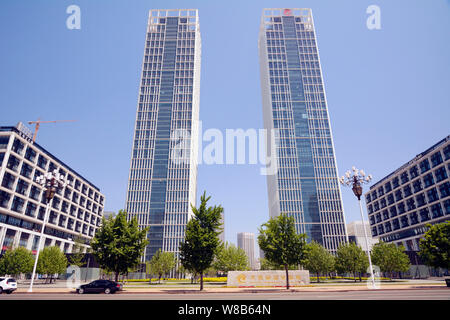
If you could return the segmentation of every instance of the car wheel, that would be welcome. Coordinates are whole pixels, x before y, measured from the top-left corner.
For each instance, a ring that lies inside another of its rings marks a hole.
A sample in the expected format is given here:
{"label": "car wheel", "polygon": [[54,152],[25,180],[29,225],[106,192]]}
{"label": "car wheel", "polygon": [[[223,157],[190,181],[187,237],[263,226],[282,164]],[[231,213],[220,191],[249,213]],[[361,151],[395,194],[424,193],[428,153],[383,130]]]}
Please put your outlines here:
{"label": "car wheel", "polygon": [[84,293],[84,289],[83,288],[79,288],[78,290],[77,288],[77,293],[79,294],[83,294]]}
{"label": "car wheel", "polygon": [[105,288],[104,293],[106,294],[110,294],[111,293],[111,289],[109,288]]}

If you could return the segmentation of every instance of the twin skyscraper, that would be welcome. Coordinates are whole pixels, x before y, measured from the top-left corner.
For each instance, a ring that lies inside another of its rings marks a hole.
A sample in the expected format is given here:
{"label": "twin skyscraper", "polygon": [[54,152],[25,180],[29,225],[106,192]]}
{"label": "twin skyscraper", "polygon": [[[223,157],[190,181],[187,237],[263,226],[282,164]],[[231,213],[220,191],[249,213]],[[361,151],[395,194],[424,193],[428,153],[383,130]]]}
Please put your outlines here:
{"label": "twin skyscraper", "polygon": [[[145,251],[144,260],[148,261],[160,249],[178,254],[179,243],[184,240],[185,227],[192,213],[190,204],[196,206],[198,137],[201,57],[201,39],[198,10],[192,9],[174,10],[151,10],[149,16],[136,117],[126,204],[129,219],[136,217],[141,227],[149,227],[148,237],[149,243]],[[307,234],[309,240],[315,240],[331,251],[336,251],[340,243],[347,241],[345,222],[338,180],[334,148],[311,9],[264,9],[261,21],[259,39],[260,76],[261,80],[264,124],[265,129],[277,132],[276,145],[271,147],[275,152],[277,167],[276,173],[267,176],[269,211],[271,217],[284,213],[295,218],[297,232]]]}

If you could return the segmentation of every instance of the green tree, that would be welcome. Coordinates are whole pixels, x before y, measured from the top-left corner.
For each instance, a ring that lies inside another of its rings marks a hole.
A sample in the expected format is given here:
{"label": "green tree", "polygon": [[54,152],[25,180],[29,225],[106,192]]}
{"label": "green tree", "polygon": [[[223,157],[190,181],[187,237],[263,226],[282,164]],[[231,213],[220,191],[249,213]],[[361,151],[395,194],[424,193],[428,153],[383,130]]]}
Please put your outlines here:
{"label": "green tree", "polygon": [[244,250],[235,246],[234,244],[230,244],[227,242],[223,247],[222,245],[216,256],[213,264],[216,269],[226,274],[230,271],[243,270],[250,270],[249,265],[248,258]]}
{"label": "green tree", "polygon": [[[338,273],[344,273],[349,272],[354,274],[354,279],[356,283],[356,273],[365,273],[369,265],[368,257],[364,251],[358,246],[352,242],[351,243],[343,244],[338,248],[336,255],[335,262],[335,266]],[[361,282],[361,276],[360,279]]]}
{"label": "green tree", "polygon": [[115,281],[118,281],[119,274],[127,274],[129,270],[136,267],[140,262],[141,257],[148,242],[146,239],[147,228],[139,230],[137,219],[135,217],[128,222],[126,218],[126,211],[120,210],[116,217],[111,216],[107,219],[102,219],[102,225],[97,231],[91,243],[92,253],[102,269],[115,273]]}
{"label": "green tree", "polygon": [[147,272],[151,275],[153,274],[158,275],[160,284],[161,277],[169,272],[174,268],[176,263],[174,253],[170,252],[162,252],[159,249],[152,258],[147,264]]}
{"label": "green tree", "polygon": [[68,261],[65,255],[58,246],[50,246],[52,247],[47,247],[42,250],[39,255],[39,259],[37,263],[37,273],[50,275],[50,284],[53,280],[53,276],[56,274],[61,274],[65,272],[68,265]]}
{"label": "green tree", "polygon": [[258,242],[259,246],[264,253],[265,258],[275,265],[282,265],[286,273],[286,288],[289,289],[289,279],[288,275],[289,265],[295,264],[296,265],[300,264],[304,257],[306,235],[302,234],[297,234],[295,230],[294,221],[293,217],[289,217],[283,213],[278,216],[270,219],[267,223],[263,224],[259,230]]}
{"label": "green tree", "polygon": [[82,239],[81,235],[74,237],[74,244],[72,250],[72,252],[68,259],[69,263],[72,265],[78,266],[79,267],[83,266],[84,263],[82,261],[84,257],[84,252],[83,254],[84,245],[83,247],[84,242]]}
{"label": "green tree", "polygon": [[305,258],[302,263],[303,266],[311,272],[317,274],[317,282],[321,282],[319,278],[321,273],[328,273],[334,270],[335,261],[334,260],[334,256],[330,253],[320,244],[314,241],[306,246]]}
{"label": "green tree", "polygon": [[388,243],[380,242],[373,246],[371,253],[371,256],[374,264],[378,266],[382,272],[389,273],[392,279],[393,272],[407,272],[410,266],[410,262],[409,257],[405,254],[405,250],[403,246],[398,247],[393,243]]}
{"label": "green tree", "polygon": [[420,248],[419,255],[426,265],[436,268],[450,269],[450,221],[445,222],[433,225],[429,224],[425,225],[428,229],[423,238],[421,239],[419,244]]}
{"label": "green tree", "polygon": [[217,252],[220,245],[219,235],[222,231],[220,219],[223,209],[221,206],[207,207],[207,202],[211,198],[206,196],[206,191],[200,198],[201,202],[199,209],[191,205],[194,215],[187,223],[184,242],[180,242],[180,259],[185,269],[192,271],[200,275],[200,290],[203,290],[203,276],[205,271],[212,265],[214,257]]}
{"label": "green tree", "polygon": [[0,275],[11,275],[16,277],[20,274],[25,273],[31,273],[33,268],[34,262],[34,257],[30,251],[23,247],[19,247],[15,249],[8,249],[4,254],[0,260]]}

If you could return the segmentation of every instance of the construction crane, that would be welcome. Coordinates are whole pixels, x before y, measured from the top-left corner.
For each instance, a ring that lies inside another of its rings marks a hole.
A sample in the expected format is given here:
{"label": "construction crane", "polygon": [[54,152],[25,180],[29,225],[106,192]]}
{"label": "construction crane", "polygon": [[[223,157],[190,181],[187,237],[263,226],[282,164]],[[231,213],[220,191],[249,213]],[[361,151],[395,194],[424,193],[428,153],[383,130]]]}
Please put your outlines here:
{"label": "construction crane", "polygon": [[41,123],[49,123],[66,122],[73,122],[78,120],[64,120],[46,121],[41,121],[38,117],[38,120],[36,121],[29,121],[28,124],[35,124],[35,129],[33,137],[33,142],[37,141],[36,140],[37,133],[39,129]]}

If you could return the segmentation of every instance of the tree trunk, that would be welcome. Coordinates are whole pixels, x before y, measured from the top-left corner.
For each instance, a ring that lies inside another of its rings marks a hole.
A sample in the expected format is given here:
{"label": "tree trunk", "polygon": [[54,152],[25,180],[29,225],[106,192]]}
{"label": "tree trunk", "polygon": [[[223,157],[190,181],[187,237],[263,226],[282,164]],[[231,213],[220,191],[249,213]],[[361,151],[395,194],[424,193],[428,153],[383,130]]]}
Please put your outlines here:
{"label": "tree trunk", "polygon": [[317,280],[318,284],[320,281],[319,276],[319,272],[317,272]]}
{"label": "tree trunk", "polygon": [[354,273],[354,281],[356,284],[356,270]]}
{"label": "tree trunk", "polygon": [[204,290],[203,289],[203,272],[201,272],[200,275],[200,291]]}
{"label": "tree trunk", "polygon": [[119,274],[119,272],[115,272],[115,282],[118,282]]}
{"label": "tree trunk", "polygon": [[289,265],[285,264],[286,280],[286,288],[288,291],[289,287],[289,283],[288,270],[288,266]]}

